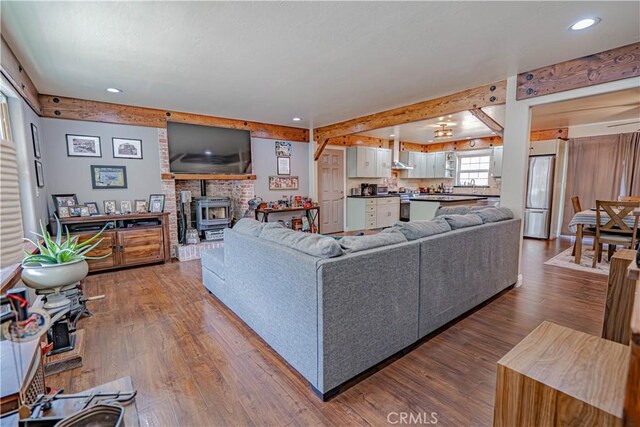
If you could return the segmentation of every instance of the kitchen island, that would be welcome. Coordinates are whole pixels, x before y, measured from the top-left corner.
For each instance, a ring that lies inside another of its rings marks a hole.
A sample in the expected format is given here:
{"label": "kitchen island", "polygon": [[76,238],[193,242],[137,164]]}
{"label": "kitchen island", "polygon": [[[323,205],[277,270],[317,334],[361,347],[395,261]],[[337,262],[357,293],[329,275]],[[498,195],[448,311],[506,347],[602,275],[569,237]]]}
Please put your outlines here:
{"label": "kitchen island", "polygon": [[410,198],[410,221],[421,220],[429,220],[433,219],[438,208],[441,206],[451,207],[456,206],[474,206],[478,204],[478,201],[485,200],[489,197],[487,196],[469,196],[447,195],[421,195]]}

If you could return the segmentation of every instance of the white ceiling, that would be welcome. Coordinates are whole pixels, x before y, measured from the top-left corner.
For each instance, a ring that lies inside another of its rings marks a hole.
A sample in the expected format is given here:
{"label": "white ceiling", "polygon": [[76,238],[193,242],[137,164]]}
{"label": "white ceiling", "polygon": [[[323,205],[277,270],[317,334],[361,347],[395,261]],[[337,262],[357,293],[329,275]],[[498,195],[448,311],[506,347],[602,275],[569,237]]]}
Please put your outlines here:
{"label": "white ceiling", "polygon": [[534,107],[532,111],[532,129],[544,129],[558,127],[564,127],[588,124],[618,121],[640,121],[640,88],[627,90],[577,99]]}
{"label": "white ceiling", "polygon": [[[409,123],[397,126],[378,129],[363,133],[363,135],[379,138],[393,139],[392,135],[398,136],[399,139],[404,142],[425,143],[435,143],[465,139],[477,138],[489,136],[493,136],[492,131],[476,118],[467,111],[455,114],[417,122]],[[486,113],[492,117],[495,121],[504,126],[505,109],[504,105],[482,108]],[[434,131],[439,128],[438,123],[446,123],[448,128],[452,129],[454,133],[452,137],[443,139],[434,140]]]}
{"label": "white ceiling", "polygon": [[[199,113],[290,125],[320,126],[494,82],[523,71],[640,41],[640,2],[238,2],[21,2],[2,0],[1,32],[15,51],[41,93]],[[597,26],[577,33],[567,30],[568,25],[582,17],[595,15],[603,19]],[[112,95],[103,90],[112,86],[124,89],[124,94]],[[303,116],[303,122],[291,122],[293,116]]]}

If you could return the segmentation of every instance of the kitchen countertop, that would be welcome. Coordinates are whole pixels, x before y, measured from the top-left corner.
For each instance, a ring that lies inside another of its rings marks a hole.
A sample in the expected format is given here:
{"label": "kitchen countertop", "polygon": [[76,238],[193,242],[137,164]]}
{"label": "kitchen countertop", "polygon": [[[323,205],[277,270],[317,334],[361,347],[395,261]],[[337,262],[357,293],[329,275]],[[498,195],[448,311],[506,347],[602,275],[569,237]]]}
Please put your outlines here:
{"label": "kitchen countertop", "polygon": [[353,198],[378,198],[395,197],[399,197],[399,194],[386,194],[382,195],[365,195],[367,196],[359,195],[350,195],[346,197]]}
{"label": "kitchen countertop", "polygon": [[426,196],[421,196],[410,198],[410,201],[438,202],[443,203],[452,202],[475,201],[480,200],[484,200],[488,198],[488,196],[468,196],[446,195],[448,196],[440,195],[424,195]]}

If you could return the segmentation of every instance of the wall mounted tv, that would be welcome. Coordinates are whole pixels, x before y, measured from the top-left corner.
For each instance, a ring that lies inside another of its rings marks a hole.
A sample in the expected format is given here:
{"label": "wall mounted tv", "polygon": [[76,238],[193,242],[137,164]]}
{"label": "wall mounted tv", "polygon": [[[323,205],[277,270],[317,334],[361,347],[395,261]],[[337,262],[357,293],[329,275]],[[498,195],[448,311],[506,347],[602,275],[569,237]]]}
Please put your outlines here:
{"label": "wall mounted tv", "polygon": [[179,123],[168,122],[167,127],[170,167],[171,173],[216,174],[247,174],[252,173],[251,142],[250,131]]}

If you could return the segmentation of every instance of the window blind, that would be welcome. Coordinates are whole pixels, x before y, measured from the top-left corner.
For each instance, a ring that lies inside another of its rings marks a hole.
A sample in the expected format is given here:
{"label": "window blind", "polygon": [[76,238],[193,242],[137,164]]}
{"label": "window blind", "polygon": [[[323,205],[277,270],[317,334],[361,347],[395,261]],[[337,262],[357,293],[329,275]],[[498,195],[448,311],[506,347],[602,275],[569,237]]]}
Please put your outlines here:
{"label": "window blind", "polygon": [[23,234],[16,151],[15,146],[11,139],[11,134],[8,117],[8,106],[4,95],[0,100],[0,227],[0,269],[20,262],[22,258]]}

